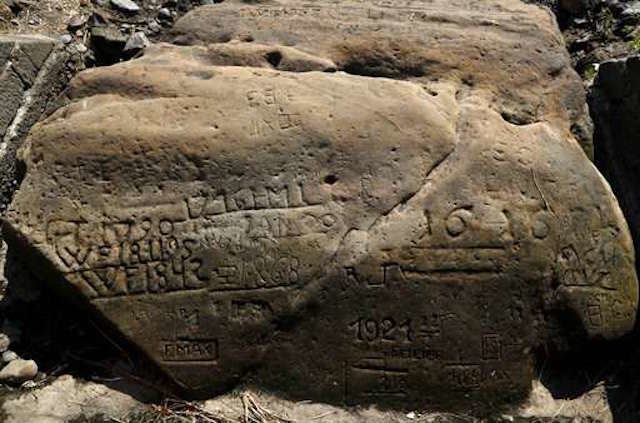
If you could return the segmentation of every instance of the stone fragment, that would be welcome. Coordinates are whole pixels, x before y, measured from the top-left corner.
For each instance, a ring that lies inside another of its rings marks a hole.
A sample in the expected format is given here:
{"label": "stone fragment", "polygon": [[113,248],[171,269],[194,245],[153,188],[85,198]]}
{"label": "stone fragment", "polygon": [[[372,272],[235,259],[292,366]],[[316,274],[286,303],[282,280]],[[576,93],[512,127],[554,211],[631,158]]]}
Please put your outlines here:
{"label": "stone fragment", "polygon": [[[57,378],[51,383],[38,388],[34,391],[24,392],[19,395],[0,399],[0,412],[2,412],[4,423],[22,423],[27,422],[50,423],[63,423],[75,421],[104,421],[106,415],[106,420],[136,421],[125,418],[133,410],[144,406],[131,396],[101,384],[77,380],[69,375],[64,375]],[[149,401],[147,394],[143,399]]]}
{"label": "stone fragment", "polygon": [[626,24],[632,24],[637,23],[640,19],[640,1],[635,1],[624,5],[624,9],[622,12],[621,16],[623,20]]}
{"label": "stone fragment", "polygon": [[637,187],[636,179],[640,168],[640,122],[637,117],[640,109],[640,56],[605,62],[601,64],[590,94],[589,103],[595,126],[594,138],[595,142],[595,163],[609,182],[618,199],[628,221],[636,246],[636,257],[640,259],[640,192]]}
{"label": "stone fragment", "polygon": [[37,364],[32,360],[17,359],[10,362],[3,367],[0,371],[0,382],[2,383],[21,384],[34,378],[38,372]]}
{"label": "stone fragment", "polygon": [[131,0],[111,0],[111,2],[112,6],[124,12],[131,13],[137,13],[140,9],[140,8],[137,3]]}
{"label": "stone fragment", "polygon": [[[141,59],[80,73],[69,92],[71,104],[33,128],[21,154],[27,174],[4,222],[7,241],[68,298],[81,302],[108,321],[170,376],[185,395],[200,396],[227,391],[244,381],[294,397],[348,405],[369,404],[413,410],[426,407],[473,412],[526,398],[534,375],[534,351],[548,344],[563,344],[575,338],[613,339],[633,329],[638,297],[632,244],[625,222],[610,189],[574,139],[554,120],[515,126],[492,108],[497,99],[484,86],[472,87],[456,80],[422,83],[327,72],[295,72],[313,67],[273,69],[261,45],[228,44],[223,47],[238,67],[221,58],[221,46],[201,47],[150,46]],[[310,57],[296,49],[272,46],[282,52],[282,67],[290,56]]]}
{"label": "stone fragment", "polygon": [[75,14],[77,15],[72,16],[69,21],[68,24],[68,28],[72,31],[73,31],[82,27],[87,23],[88,19],[88,17],[80,14]]}
{"label": "stone fragment", "polygon": [[11,9],[4,2],[0,2],[0,18],[2,18],[6,23],[6,21],[10,21],[13,17],[13,13]]}
{"label": "stone fragment", "polygon": [[132,54],[139,52],[147,47],[151,44],[144,32],[137,32],[132,34],[127,41],[123,50],[125,53]]}
{"label": "stone fragment", "polygon": [[25,8],[33,5],[33,2],[29,0],[3,0],[3,4],[4,2],[13,12],[13,13],[17,15],[20,12]]}
{"label": "stone fragment", "polygon": [[2,353],[2,362],[6,364],[12,361],[19,359],[19,358],[18,354],[13,351],[8,350]]}
{"label": "stone fragment", "polygon": [[91,28],[91,41],[98,63],[102,65],[116,63],[121,60],[123,51],[127,41],[127,36],[121,33],[117,27],[109,26]]}
{"label": "stone fragment", "polygon": [[171,19],[172,17],[171,12],[168,8],[164,7],[159,9],[158,14],[159,18],[166,19]]}
{"label": "stone fragment", "polygon": [[0,353],[6,352],[8,349],[11,343],[11,341],[9,337],[5,334],[0,334]]}
{"label": "stone fragment", "polygon": [[242,0],[228,0],[218,4],[196,8],[178,20],[172,30],[172,40],[178,44],[219,43],[235,40],[293,47],[303,52],[337,64],[338,70],[353,74],[411,80],[420,83],[441,80],[455,81],[461,85],[460,96],[471,88],[487,90],[496,96],[492,108],[513,124],[522,125],[551,120],[556,127],[573,133],[588,155],[592,158],[592,128],[585,102],[585,95],[582,81],[574,71],[554,17],[548,10],[516,1],[492,0],[377,1],[355,0],[336,2],[322,1],[280,0],[250,4]]}
{"label": "stone fragment", "polygon": [[18,354],[13,351],[9,350],[8,350],[2,353],[2,362],[6,364],[14,360],[19,359],[19,358]]}

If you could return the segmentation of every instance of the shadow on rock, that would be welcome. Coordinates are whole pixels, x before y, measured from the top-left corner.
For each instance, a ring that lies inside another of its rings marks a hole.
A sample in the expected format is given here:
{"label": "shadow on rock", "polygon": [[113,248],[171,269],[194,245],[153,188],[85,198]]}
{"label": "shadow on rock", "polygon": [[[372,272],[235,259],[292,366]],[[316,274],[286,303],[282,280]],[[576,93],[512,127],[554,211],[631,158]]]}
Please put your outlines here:
{"label": "shadow on rock", "polygon": [[70,374],[76,378],[95,381],[127,394],[142,402],[151,402],[172,394],[167,389],[168,384],[154,370],[150,369],[141,355],[124,346],[123,342],[106,333],[102,326],[57,295],[49,291],[45,284],[35,278],[16,253],[8,249],[3,276],[8,283],[6,294],[0,303],[1,332],[6,333],[11,340],[11,349],[21,356],[36,361],[45,381],[49,381],[62,374]]}
{"label": "shadow on rock", "polygon": [[575,399],[603,384],[615,423],[637,422],[640,418],[640,386],[638,382],[640,378],[640,364],[638,360],[640,353],[640,335],[636,329],[634,333],[619,340],[610,342],[596,342],[577,348],[554,359],[548,358],[556,354],[543,354],[540,362],[539,375],[542,382],[556,399]]}

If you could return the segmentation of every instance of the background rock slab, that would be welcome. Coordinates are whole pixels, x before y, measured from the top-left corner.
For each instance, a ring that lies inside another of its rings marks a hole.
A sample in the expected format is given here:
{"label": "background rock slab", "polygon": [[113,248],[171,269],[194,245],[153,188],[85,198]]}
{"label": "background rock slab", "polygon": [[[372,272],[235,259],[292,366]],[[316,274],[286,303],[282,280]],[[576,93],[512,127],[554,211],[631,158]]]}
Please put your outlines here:
{"label": "background rock slab", "polygon": [[51,111],[54,102],[70,78],[64,67],[69,57],[64,51],[57,49],[55,40],[37,35],[0,35],[0,64],[2,68],[0,76],[0,210],[4,212],[10,201],[18,182],[19,176],[15,168],[15,153],[30,128],[42,116]]}
{"label": "background rock slab", "polygon": [[275,46],[271,55],[274,68],[279,68],[279,46],[288,46],[336,63],[338,69],[353,74],[425,81],[452,80],[460,83],[460,90],[470,87],[487,89],[493,97],[492,107],[512,123],[521,124],[553,120],[556,126],[574,134],[588,154],[592,158],[591,124],[585,104],[585,96],[582,82],[571,66],[570,59],[552,13],[547,10],[515,0],[353,1],[348,2],[283,0],[251,4],[238,0],[231,0],[218,4],[194,9],[175,23],[168,40],[181,44],[225,43],[232,40],[248,41]]}

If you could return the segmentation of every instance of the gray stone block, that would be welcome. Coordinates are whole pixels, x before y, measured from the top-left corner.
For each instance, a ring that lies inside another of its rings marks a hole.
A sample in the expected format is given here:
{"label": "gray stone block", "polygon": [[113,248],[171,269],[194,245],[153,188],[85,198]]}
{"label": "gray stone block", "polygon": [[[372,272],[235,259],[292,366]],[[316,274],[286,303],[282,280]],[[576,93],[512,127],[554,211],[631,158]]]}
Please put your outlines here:
{"label": "gray stone block", "polygon": [[9,55],[4,56],[3,53],[7,49],[11,52],[15,46],[19,46],[22,51],[28,56],[36,67],[40,68],[51,53],[56,43],[54,39],[38,35],[0,35],[0,58],[4,63]]}
{"label": "gray stone block", "polygon": [[24,91],[24,87],[19,76],[10,67],[6,67],[0,78],[0,136],[4,136],[8,127],[12,122],[21,103]]}
{"label": "gray stone block", "polygon": [[13,50],[11,56],[9,57],[10,65],[16,75],[20,77],[25,89],[30,88],[38,74],[39,70],[17,45]]}
{"label": "gray stone block", "polygon": [[42,117],[64,88],[70,77],[65,66],[71,56],[53,39],[38,35],[0,35],[0,212],[4,211],[18,184],[19,175],[16,170],[16,152],[31,127]]}

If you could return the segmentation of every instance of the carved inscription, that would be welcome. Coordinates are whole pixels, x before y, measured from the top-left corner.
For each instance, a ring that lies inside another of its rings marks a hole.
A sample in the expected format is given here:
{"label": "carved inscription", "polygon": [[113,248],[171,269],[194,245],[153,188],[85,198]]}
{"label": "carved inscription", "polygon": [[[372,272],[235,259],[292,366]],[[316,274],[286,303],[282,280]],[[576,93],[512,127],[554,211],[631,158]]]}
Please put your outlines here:
{"label": "carved inscription", "polygon": [[263,256],[250,259],[227,260],[216,264],[209,275],[204,278],[210,282],[209,289],[221,291],[232,290],[250,290],[289,286],[299,282],[299,270],[300,262],[296,257],[280,256],[271,257]]}
{"label": "carved inscription", "polygon": [[411,324],[411,320],[407,319],[399,323],[392,317],[387,317],[380,320],[368,318],[360,318],[350,323],[349,327],[354,330],[356,341],[373,342],[378,340],[392,342],[411,342],[413,339]]}
{"label": "carved inscription", "polygon": [[217,360],[219,356],[218,345],[218,340],[214,339],[212,340],[188,340],[166,341],[161,344],[161,355],[162,361],[179,363],[182,362],[213,362]]}
{"label": "carved inscription", "polygon": [[456,365],[451,365],[447,367],[447,382],[452,386],[461,389],[477,389],[480,387],[482,380],[482,369],[480,365],[474,364],[460,364]]}
{"label": "carved inscription", "polygon": [[594,233],[590,241],[590,247],[581,251],[575,245],[570,244],[563,247],[557,257],[556,265],[559,279],[562,285],[568,287],[586,287],[590,289],[615,290],[615,284],[610,278],[611,269],[615,268],[619,259],[616,241],[618,234],[618,228],[610,228]]}
{"label": "carved inscription", "polygon": [[488,361],[498,361],[502,359],[502,348],[501,344],[500,335],[496,334],[487,334],[482,337],[482,356],[483,360]]}
{"label": "carved inscription", "polygon": [[297,208],[321,204],[322,200],[302,183],[291,183],[284,186],[276,187],[259,187],[245,188],[229,193],[225,191],[220,192],[212,191],[208,194],[192,197],[185,200],[190,218],[206,217],[247,210],[259,210]]}
{"label": "carved inscription", "polygon": [[205,289],[215,291],[265,289],[290,286],[299,282],[300,259],[294,255],[280,253],[277,244],[278,240],[312,235],[323,236],[340,229],[340,218],[325,207],[322,193],[309,189],[305,184],[292,182],[278,187],[250,187],[231,192],[210,190],[210,193],[175,201],[144,205],[132,198],[130,206],[108,208],[108,215],[114,221],[94,222],[51,220],[47,226],[47,239],[67,273],[69,279],[91,298],[96,298]]}
{"label": "carved inscription", "polygon": [[405,368],[388,366],[384,362],[384,360],[372,358],[374,359],[362,359],[352,364],[346,364],[345,375],[345,401],[347,404],[356,402],[365,398],[386,397],[405,397],[408,393],[409,386],[408,379],[409,371]]}
{"label": "carved inscription", "polygon": [[266,136],[272,133],[282,132],[302,127],[302,120],[300,115],[296,113],[292,113],[288,111],[288,104],[293,101],[293,95],[289,92],[281,88],[272,87],[250,90],[246,94],[247,105],[251,108],[259,108],[260,112],[260,117],[251,121],[250,136],[255,137],[262,136]]}

